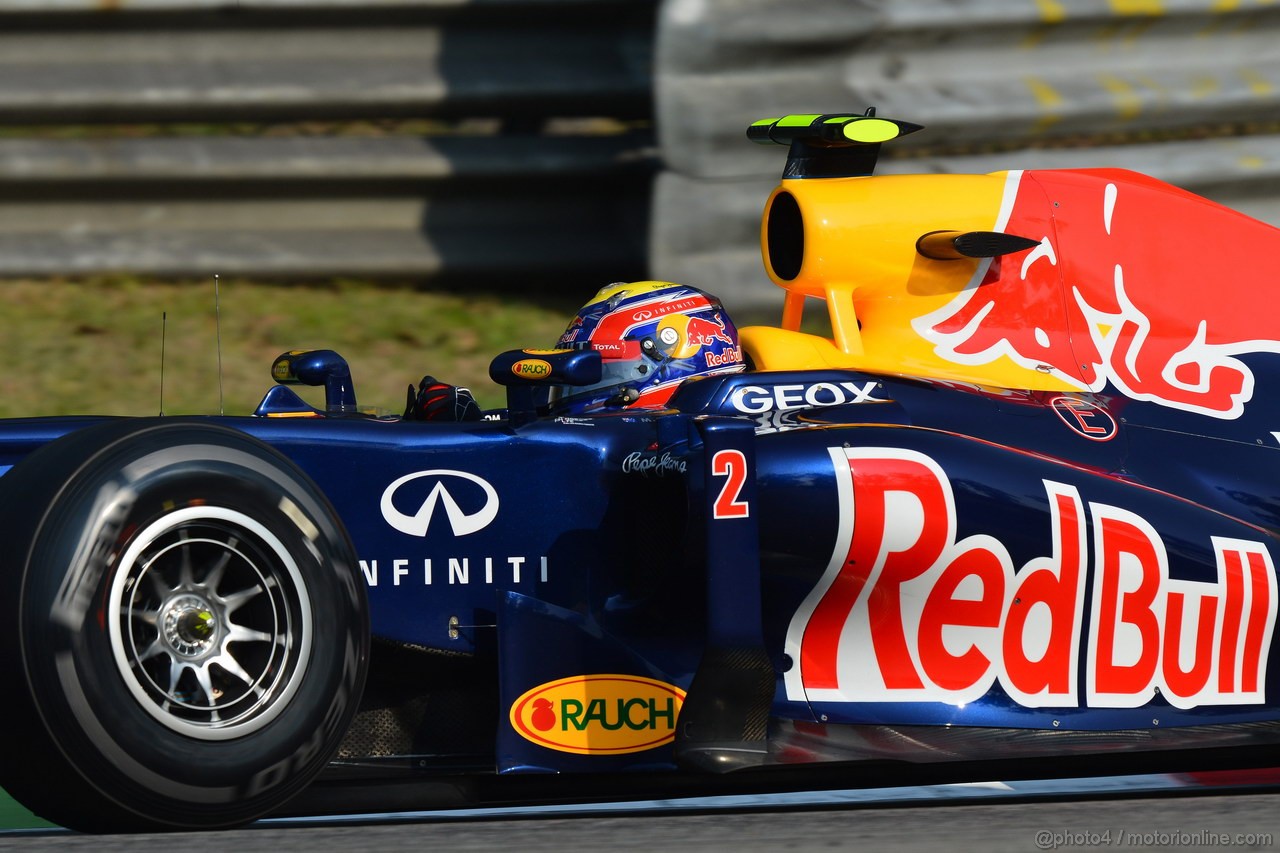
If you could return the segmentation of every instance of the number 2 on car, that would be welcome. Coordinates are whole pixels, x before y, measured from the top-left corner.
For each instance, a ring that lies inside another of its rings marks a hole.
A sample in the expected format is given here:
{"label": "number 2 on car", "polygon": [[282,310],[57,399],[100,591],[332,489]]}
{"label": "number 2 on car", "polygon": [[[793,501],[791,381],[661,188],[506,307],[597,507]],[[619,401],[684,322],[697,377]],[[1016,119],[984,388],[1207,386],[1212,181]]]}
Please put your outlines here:
{"label": "number 2 on car", "polygon": [[750,505],[739,497],[748,472],[746,456],[739,450],[725,449],[716,452],[712,459],[712,475],[726,478],[714,505],[713,515],[715,519],[744,518],[750,516]]}

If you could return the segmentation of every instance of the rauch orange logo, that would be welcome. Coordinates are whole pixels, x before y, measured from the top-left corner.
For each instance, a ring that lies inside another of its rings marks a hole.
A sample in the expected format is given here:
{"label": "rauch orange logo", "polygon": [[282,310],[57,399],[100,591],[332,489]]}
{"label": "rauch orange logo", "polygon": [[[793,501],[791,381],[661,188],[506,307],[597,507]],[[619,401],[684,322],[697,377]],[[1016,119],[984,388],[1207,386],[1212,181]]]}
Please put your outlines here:
{"label": "rauch orange logo", "polygon": [[640,676],[616,674],[594,674],[569,677],[537,686],[518,698],[510,709],[510,722],[517,732],[529,741],[554,750],[579,754],[597,755],[630,753],[656,748],[674,740],[676,721],[685,697],[685,692],[673,685]]}
{"label": "rauch orange logo", "polygon": [[549,377],[552,369],[550,364],[546,361],[541,359],[524,359],[515,363],[512,367],[513,374],[521,378],[540,379]]}

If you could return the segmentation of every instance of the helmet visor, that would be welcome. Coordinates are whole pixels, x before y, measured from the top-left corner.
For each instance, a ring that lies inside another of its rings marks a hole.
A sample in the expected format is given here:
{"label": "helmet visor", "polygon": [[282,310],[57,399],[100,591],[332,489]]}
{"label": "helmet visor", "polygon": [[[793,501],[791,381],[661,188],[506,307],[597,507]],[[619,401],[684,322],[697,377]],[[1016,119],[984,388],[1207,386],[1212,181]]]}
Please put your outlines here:
{"label": "helmet visor", "polygon": [[[600,381],[586,386],[557,385],[550,388],[548,402],[553,411],[559,407],[574,403],[580,403],[597,398],[602,405],[611,401],[609,391],[620,388],[617,403],[622,406],[626,401],[622,397],[621,389],[637,385],[653,372],[653,367],[639,347],[627,347],[629,357],[619,358],[602,357],[602,372]],[[590,343],[577,345],[584,349],[592,347]]]}

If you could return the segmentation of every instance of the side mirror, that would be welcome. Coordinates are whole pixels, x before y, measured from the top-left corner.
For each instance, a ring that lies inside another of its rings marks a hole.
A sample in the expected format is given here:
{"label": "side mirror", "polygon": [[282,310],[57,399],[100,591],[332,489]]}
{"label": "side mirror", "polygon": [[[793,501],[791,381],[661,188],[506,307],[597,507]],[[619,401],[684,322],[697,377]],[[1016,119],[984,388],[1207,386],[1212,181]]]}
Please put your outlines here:
{"label": "side mirror", "polygon": [[331,350],[310,351],[290,351],[279,356],[274,360],[271,371],[273,380],[282,385],[300,384],[325,387],[327,412],[340,413],[356,411],[356,398],[349,366],[343,357]]}
{"label": "side mirror", "polygon": [[515,426],[526,423],[536,418],[540,406],[545,405],[547,390],[554,385],[588,386],[599,382],[602,376],[602,361],[599,351],[560,349],[555,350],[523,349],[501,353],[490,363],[489,376],[494,382],[507,388],[508,417]]}

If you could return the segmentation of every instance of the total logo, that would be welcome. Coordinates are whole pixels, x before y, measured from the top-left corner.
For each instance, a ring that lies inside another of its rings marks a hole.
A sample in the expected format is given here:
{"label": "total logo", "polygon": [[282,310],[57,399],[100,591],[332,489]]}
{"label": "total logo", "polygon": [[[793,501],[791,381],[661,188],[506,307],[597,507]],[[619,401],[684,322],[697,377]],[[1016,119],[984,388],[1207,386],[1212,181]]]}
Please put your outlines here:
{"label": "total logo", "polygon": [[774,411],[786,411],[872,402],[885,402],[871,396],[878,385],[875,381],[859,382],[822,382],[811,384],[780,384],[767,387],[752,385],[740,386],[730,395],[729,404],[737,411],[748,414],[758,414]]}
{"label": "total logo", "polygon": [[526,740],[553,750],[586,755],[606,755],[632,753],[656,748],[674,741],[676,721],[685,698],[685,692],[674,685],[641,676],[618,674],[592,674],[568,677],[539,685],[524,693],[512,704],[509,715],[511,726]]}
{"label": "total logo", "polygon": [[[496,517],[500,503],[496,490],[488,481],[471,473],[447,469],[434,469],[405,475],[395,480],[384,490],[380,504],[382,515],[389,525],[400,532],[417,537],[427,537],[438,508],[442,509],[454,537],[470,535],[487,527]],[[417,506],[412,514],[402,511],[405,506]],[[455,496],[455,492],[463,496],[463,504]]]}
{"label": "total logo", "polygon": [[602,358],[615,359],[633,356],[638,349],[633,342],[623,341],[591,341],[591,348],[600,353]]}
{"label": "total logo", "polygon": [[964,704],[984,696],[997,683],[1012,700],[1025,707],[1141,708],[1158,694],[1176,708],[1263,703],[1268,659],[1277,612],[1275,566],[1265,543],[1242,539],[1209,536],[1217,577],[1195,581],[1171,578],[1166,547],[1150,521],[1128,510],[1096,502],[1085,503],[1075,487],[1044,479],[1052,532],[1050,554],[1033,559],[1015,571],[1008,549],[996,538],[981,533],[959,540],[951,481],[934,459],[913,451],[888,448],[829,448],[838,483],[840,528],[828,570],[792,618],[787,637],[787,653],[800,663],[784,675],[788,699],[818,701],[928,701]]}

